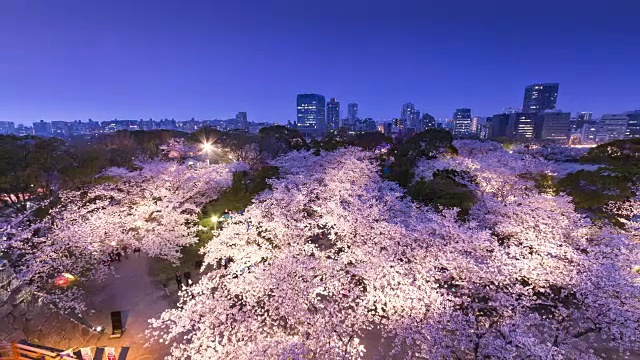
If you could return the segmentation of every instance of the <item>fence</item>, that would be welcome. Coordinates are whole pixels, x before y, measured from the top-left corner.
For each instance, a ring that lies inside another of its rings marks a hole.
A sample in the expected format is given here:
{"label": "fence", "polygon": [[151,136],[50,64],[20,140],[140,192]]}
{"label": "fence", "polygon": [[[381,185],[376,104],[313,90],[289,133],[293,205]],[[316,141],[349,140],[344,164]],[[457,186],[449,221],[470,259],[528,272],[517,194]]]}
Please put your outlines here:
{"label": "fence", "polygon": [[0,344],[0,360],[77,360],[79,359],[72,354],[68,354],[58,353],[14,342],[9,344]]}

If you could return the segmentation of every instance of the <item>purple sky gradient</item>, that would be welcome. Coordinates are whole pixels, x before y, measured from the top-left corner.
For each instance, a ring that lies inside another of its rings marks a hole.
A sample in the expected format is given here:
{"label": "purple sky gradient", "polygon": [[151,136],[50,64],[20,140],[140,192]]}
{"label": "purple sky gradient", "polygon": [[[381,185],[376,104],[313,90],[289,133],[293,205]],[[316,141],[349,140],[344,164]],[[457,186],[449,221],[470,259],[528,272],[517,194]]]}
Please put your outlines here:
{"label": "purple sky gradient", "polygon": [[296,93],[313,92],[340,99],[345,116],[347,102],[359,102],[361,116],[381,120],[399,116],[402,103],[410,101],[438,118],[450,117],[456,107],[470,107],[475,115],[492,115],[510,106],[520,107],[525,85],[535,82],[560,82],[559,107],[566,111],[619,112],[640,108],[640,4],[636,1],[499,0],[433,1],[350,1],[212,0],[208,1],[114,0],[0,0],[0,120],[30,123],[39,120],[99,120],[173,117],[178,120],[228,118],[240,111],[247,111],[251,121],[285,122],[294,119]]}

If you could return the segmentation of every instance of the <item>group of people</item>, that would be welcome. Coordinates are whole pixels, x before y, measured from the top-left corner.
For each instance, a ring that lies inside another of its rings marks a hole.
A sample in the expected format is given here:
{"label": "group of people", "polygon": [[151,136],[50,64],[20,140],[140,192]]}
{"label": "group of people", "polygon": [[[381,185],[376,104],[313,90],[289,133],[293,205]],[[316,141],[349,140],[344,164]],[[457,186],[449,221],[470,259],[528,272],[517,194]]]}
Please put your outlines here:
{"label": "group of people", "polygon": [[[124,253],[124,257],[128,259],[128,256],[129,250],[128,246],[124,245],[124,246],[115,248],[111,251],[108,253],[108,257],[105,261],[105,265],[109,266],[112,263],[116,261],[121,262]],[[141,251],[142,250],[138,247],[134,247],[133,252],[138,258]]]}
{"label": "group of people", "polygon": [[[178,289],[178,290],[182,290],[183,287],[190,287],[193,283],[192,279],[191,278],[191,274],[189,271],[185,271],[182,276],[179,272],[176,272],[175,277],[176,282]],[[184,276],[184,286],[182,279]]]}

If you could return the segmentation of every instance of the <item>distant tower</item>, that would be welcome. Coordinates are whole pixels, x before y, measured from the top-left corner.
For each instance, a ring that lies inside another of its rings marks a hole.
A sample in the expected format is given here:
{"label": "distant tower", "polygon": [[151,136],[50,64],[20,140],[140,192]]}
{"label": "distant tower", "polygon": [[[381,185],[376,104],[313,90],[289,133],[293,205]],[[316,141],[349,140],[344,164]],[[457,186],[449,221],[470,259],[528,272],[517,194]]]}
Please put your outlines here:
{"label": "distant tower", "polygon": [[436,119],[431,115],[425,112],[422,116],[421,120],[422,124],[422,129],[435,128],[436,128]]}
{"label": "distant tower", "polygon": [[545,110],[537,115],[534,132],[536,138],[546,140],[561,140],[563,141],[568,140],[569,136],[571,113],[551,110]]}
{"label": "distant tower", "polygon": [[596,141],[602,143],[614,140],[623,139],[627,134],[627,129],[629,121],[628,115],[624,114],[603,114],[598,124],[597,128]]}
{"label": "distant tower", "polygon": [[347,115],[348,124],[346,124],[348,127],[355,128],[358,118],[358,111],[359,107],[357,103],[349,103],[348,106],[348,117]]}
{"label": "distant tower", "polygon": [[340,126],[340,104],[336,98],[331,98],[329,102],[327,102],[327,124],[328,130],[337,130]]}
{"label": "distant tower", "polygon": [[400,118],[402,122],[402,128],[412,128],[416,131],[421,131],[421,124],[419,124],[419,119],[420,113],[415,108],[415,104],[408,102],[403,105]]}
{"label": "distant tower", "polygon": [[578,114],[575,126],[576,129],[581,129],[585,123],[587,123],[591,121],[592,117],[592,113],[590,112],[580,112]]}
{"label": "distant tower", "polygon": [[471,109],[467,108],[460,108],[455,111],[453,115],[454,127],[454,132],[453,130],[454,135],[467,135],[471,134],[471,126],[472,120],[471,113]]}
{"label": "distant tower", "polygon": [[552,110],[556,108],[559,87],[559,83],[539,83],[530,85],[525,88],[523,107],[522,112],[540,112],[546,110]]}
{"label": "distant tower", "polygon": [[238,112],[236,115],[236,128],[239,129],[249,130],[249,126],[246,112]]}
{"label": "distant tower", "polygon": [[640,109],[635,111],[629,112],[626,114],[628,118],[627,130],[626,137],[629,138],[640,138]]}
{"label": "distant tower", "polygon": [[297,94],[297,126],[298,130],[304,133],[318,135],[324,133],[326,129],[325,114],[325,100],[324,96],[317,94]]}

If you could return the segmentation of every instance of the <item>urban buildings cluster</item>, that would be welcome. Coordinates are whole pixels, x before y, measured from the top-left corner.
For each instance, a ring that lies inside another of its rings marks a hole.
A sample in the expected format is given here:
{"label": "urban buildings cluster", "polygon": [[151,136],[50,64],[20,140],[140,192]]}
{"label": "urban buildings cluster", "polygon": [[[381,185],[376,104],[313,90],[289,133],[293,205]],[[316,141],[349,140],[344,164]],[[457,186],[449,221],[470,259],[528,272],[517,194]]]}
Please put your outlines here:
{"label": "urban buildings cluster", "polygon": [[53,137],[68,138],[80,135],[90,135],[104,133],[109,133],[121,130],[154,130],[159,129],[192,132],[204,126],[225,130],[239,130],[253,132],[257,132],[261,127],[274,125],[270,123],[262,123],[248,122],[247,112],[238,112],[235,118],[224,120],[196,120],[178,121],[174,119],[148,120],[114,120],[98,122],[90,119],[85,122],[78,120],[69,122],[65,121],[53,121],[49,122],[41,120],[30,126],[20,124],[16,126],[14,122],[0,121],[0,134],[13,134],[21,136],[32,135],[47,137]]}
{"label": "urban buildings cluster", "polygon": [[[347,103],[346,116],[342,116],[341,103],[334,97],[327,102],[322,94],[298,94],[296,103],[297,109],[296,121],[288,122],[289,127],[297,129],[306,136],[317,137],[333,132],[340,133],[382,132],[391,135],[399,134],[410,135],[431,128],[445,128],[459,138],[539,140],[576,144],[592,144],[627,138],[640,138],[640,110],[604,115],[595,120],[590,112],[580,112],[575,115],[557,109],[559,83],[537,83],[525,87],[522,109],[512,109],[490,116],[474,116],[470,108],[457,108],[451,118],[439,122],[430,114],[420,112],[412,102],[403,103],[399,117],[383,121],[377,121],[370,117],[360,117],[358,103]],[[164,129],[191,132],[205,126],[225,130],[238,130],[256,132],[262,127],[273,125],[272,123],[256,123],[248,121],[246,112],[238,112],[235,118],[224,120],[197,120],[177,121],[173,119],[151,120],[115,120],[98,122],[92,121],[39,121],[30,126],[0,120],[0,134],[51,136],[66,138],[74,136],[114,132],[120,130],[143,130]]]}
{"label": "urban buildings cluster", "polygon": [[297,94],[297,120],[287,125],[297,129],[308,136],[320,136],[330,132],[345,131],[350,133],[380,131],[389,134],[410,134],[430,128],[446,128],[459,138],[476,138],[491,139],[502,138],[518,140],[537,140],[553,141],[576,144],[592,144],[627,138],[640,138],[640,110],[632,111],[616,114],[605,114],[599,119],[594,119],[591,112],[579,112],[574,116],[570,113],[557,109],[559,83],[537,83],[525,87],[522,109],[512,109],[489,117],[473,116],[470,108],[460,108],[455,110],[451,119],[438,121],[428,113],[422,113],[416,109],[414,104],[409,102],[402,105],[400,117],[378,123],[371,118],[358,118],[358,103],[348,103],[346,117],[341,117],[340,102],[334,98],[325,103],[325,96],[317,94]]}

